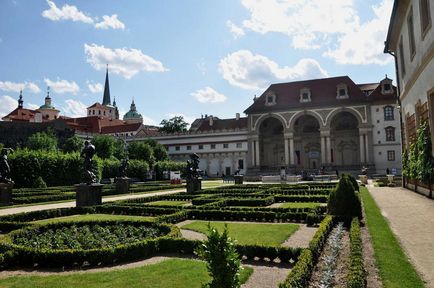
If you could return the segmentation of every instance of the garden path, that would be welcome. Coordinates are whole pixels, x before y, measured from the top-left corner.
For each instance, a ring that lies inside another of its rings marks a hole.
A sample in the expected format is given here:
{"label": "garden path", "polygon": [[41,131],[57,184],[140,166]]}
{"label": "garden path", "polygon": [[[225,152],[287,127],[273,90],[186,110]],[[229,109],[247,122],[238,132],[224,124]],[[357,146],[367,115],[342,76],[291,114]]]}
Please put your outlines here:
{"label": "garden path", "polygon": [[385,187],[370,187],[368,189],[381,210],[382,214],[389,222],[392,230],[399,240],[402,246],[420,274],[425,281],[428,287],[434,288],[434,243],[433,239],[434,231],[434,201],[426,197],[404,188],[398,187],[393,188]]}
{"label": "garden path", "polygon": [[245,266],[253,268],[253,272],[245,284],[242,285],[241,288],[260,288],[267,287],[271,288],[274,287],[278,287],[279,283],[284,281],[288,275],[291,269],[286,266],[269,266],[245,264],[243,265]]}
{"label": "garden path", "polygon": [[[41,210],[45,210],[61,208],[68,208],[77,206],[75,201],[70,201],[68,202],[46,204],[26,206],[9,208],[0,209],[0,216],[25,212],[29,212]],[[141,198],[149,197],[159,195],[165,195],[177,193],[181,192],[185,192],[185,189],[175,189],[177,190],[160,191],[152,193],[142,194],[128,194],[117,196],[103,197],[102,201],[103,203],[107,202],[111,202],[121,200]]]}
{"label": "garden path", "polygon": [[285,241],[282,245],[282,246],[287,247],[294,247],[307,248],[314,235],[318,228],[319,227],[309,227],[305,224],[299,224],[299,229]]}

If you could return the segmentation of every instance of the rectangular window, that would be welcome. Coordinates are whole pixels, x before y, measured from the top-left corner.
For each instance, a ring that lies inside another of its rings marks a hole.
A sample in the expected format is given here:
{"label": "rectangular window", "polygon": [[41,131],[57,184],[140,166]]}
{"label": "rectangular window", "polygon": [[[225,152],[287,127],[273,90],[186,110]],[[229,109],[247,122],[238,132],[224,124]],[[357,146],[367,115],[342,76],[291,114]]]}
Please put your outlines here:
{"label": "rectangular window", "polygon": [[229,144],[228,143],[224,143],[223,146],[224,150],[225,149],[229,148]]}
{"label": "rectangular window", "polygon": [[403,42],[402,37],[399,43],[399,56],[401,69],[402,75],[401,77],[405,77],[404,76],[406,72],[405,65],[404,51],[403,46]]}
{"label": "rectangular window", "polygon": [[385,127],[386,135],[386,141],[395,141],[395,128],[391,127],[387,127],[386,129]]}
{"label": "rectangular window", "polygon": [[203,150],[203,145],[200,145],[198,146],[199,150]]}
{"label": "rectangular window", "polygon": [[411,8],[407,19],[408,36],[409,38],[409,42],[410,54],[412,60],[416,52],[415,42],[414,33],[413,11],[413,10]]}
{"label": "rectangular window", "polygon": [[236,143],[236,148],[242,148],[242,143]]}
{"label": "rectangular window", "polygon": [[216,149],[216,144],[211,144],[210,147],[212,149]]}
{"label": "rectangular window", "polygon": [[387,151],[387,155],[388,161],[395,161],[395,151],[391,150],[393,151]]}
{"label": "rectangular window", "polygon": [[239,159],[238,162],[238,169],[244,169],[244,160],[243,159]]}
{"label": "rectangular window", "polygon": [[178,151],[180,150],[180,146],[175,146],[175,150]]}
{"label": "rectangular window", "polygon": [[387,121],[394,120],[394,108],[391,106],[387,106],[385,107],[384,108],[384,120]]}
{"label": "rectangular window", "polygon": [[420,0],[419,3],[419,8],[421,24],[421,28],[422,40],[431,26],[431,20],[430,11],[429,0]]}
{"label": "rectangular window", "polygon": [[191,150],[191,146],[189,144],[187,147],[187,150]]}

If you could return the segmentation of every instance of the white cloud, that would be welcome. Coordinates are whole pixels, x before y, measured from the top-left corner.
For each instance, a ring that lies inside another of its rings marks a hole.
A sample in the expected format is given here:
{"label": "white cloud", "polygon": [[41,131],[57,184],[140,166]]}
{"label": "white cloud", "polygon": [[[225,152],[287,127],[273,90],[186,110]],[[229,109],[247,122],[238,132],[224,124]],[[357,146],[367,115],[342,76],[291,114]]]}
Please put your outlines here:
{"label": "white cloud", "polygon": [[95,28],[100,29],[107,29],[109,28],[125,30],[125,26],[123,22],[122,22],[117,18],[118,16],[117,14],[113,14],[112,16],[105,15],[101,17],[103,17],[103,21],[100,22],[95,24]]}
{"label": "white cloud", "polygon": [[224,95],[207,86],[203,89],[200,89],[190,94],[193,96],[200,102],[203,103],[215,103],[222,102],[226,101],[227,97]]}
{"label": "white cloud", "polygon": [[47,0],[47,4],[49,5],[50,9],[45,10],[42,12],[42,16],[49,19],[53,21],[68,20],[76,21],[85,23],[89,24],[93,24],[94,20],[83,12],[79,10],[76,6],[72,6],[67,4],[63,5],[60,10],[53,1]]}
{"label": "white cloud", "polygon": [[4,96],[0,96],[0,104],[1,102],[0,109],[0,119],[8,114],[18,107],[18,105],[17,100],[9,96],[5,95]]}
{"label": "white cloud", "polygon": [[142,116],[143,120],[143,124],[148,125],[157,126],[157,122],[153,119],[147,116],[143,115]]}
{"label": "white cloud", "polygon": [[105,69],[107,63],[109,66],[110,72],[120,75],[127,79],[129,79],[141,71],[150,72],[163,72],[168,71],[161,62],[145,54],[141,50],[130,48],[124,48],[112,49],[97,45],[98,44],[84,44],[84,48],[87,58],[87,62],[91,64],[94,69],[99,70]]}
{"label": "white cloud", "polygon": [[328,76],[327,72],[323,69],[317,61],[313,59],[301,59],[297,64],[292,67],[285,66],[281,67],[275,62],[263,55],[255,54],[248,50],[240,50],[228,55],[220,61],[219,66],[220,71],[225,79],[232,85],[245,89],[263,89],[267,87],[272,83],[279,82],[302,80],[314,78],[322,78]]}
{"label": "white cloud", "polygon": [[78,93],[80,89],[76,82],[75,81],[69,82],[71,81],[57,79],[57,81],[53,81],[45,77],[44,81],[48,87],[49,86],[54,92],[61,94],[68,93],[76,94]]}
{"label": "white cloud", "polygon": [[71,117],[85,117],[87,112],[86,108],[88,107],[83,103],[79,101],[71,99],[67,99],[66,101],[65,99],[65,106],[62,107],[63,114],[66,116]]}
{"label": "white cloud", "polygon": [[[393,0],[383,0],[381,4],[372,8],[374,15],[372,19],[362,22],[354,0],[336,0],[332,1],[316,0],[242,0],[242,4],[250,13],[250,18],[243,21],[243,28],[262,34],[273,32],[284,34],[291,38],[293,47],[297,49],[324,49],[328,51],[322,55],[333,58],[337,63],[352,64],[378,64],[383,65],[389,62],[391,58],[383,55],[383,42],[386,36],[389,18]],[[363,5],[361,1],[358,5]]]}
{"label": "white cloud", "polygon": [[14,92],[20,92],[20,90],[28,91],[32,93],[38,93],[41,91],[37,84],[36,84],[32,82],[25,82],[19,83],[7,81],[0,81],[0,90]]}
{"label": "white cloud", "polygon": [[228,20],[226,23],[227,27],[231,30],[230,31],[235,39],[236,39],[245,35],[245,33],[243,29],[239,26],[235,25],[232,21]]}
{"label": "white cloud", "polygon": [[87,81],[88,89],[89,89],[91,93],[99,93],[103,92],[104,88],[102,84],[100,83],[95,82],[91,81]]}
{"label": "white cloud", "polygon": [[39,108],[40,106],[41,105],[37,105],[35,104],[30,103],[27,105],[23,105],[26,106],[30,109],[35,110]]}

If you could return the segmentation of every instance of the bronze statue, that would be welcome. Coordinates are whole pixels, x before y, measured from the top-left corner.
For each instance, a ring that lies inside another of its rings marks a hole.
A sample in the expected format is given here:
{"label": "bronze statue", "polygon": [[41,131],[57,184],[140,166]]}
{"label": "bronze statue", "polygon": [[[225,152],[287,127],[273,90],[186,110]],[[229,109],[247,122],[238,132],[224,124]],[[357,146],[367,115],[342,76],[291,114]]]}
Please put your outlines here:
{"label": "bronze statue", "polygon": [[87,139],[84,143],[84,147],[81,152],[80,156],[84,158],[84,169],[82,177],[83,182],[87,183],[88,184],[97,183],[97,178],[95,174],[93,173],[92,164],[92,159],[96,152],[95,147],[95,146],[90,143]]}
{"label": "bronze statue", "polygon": [[9,151],[13,152],[13,149],[11,148],[4,148],[1,150],[0,159],[0,183],[7,183],[12,184],[15,182],[10,178],[10,174],[11,170],[7,160],[7,155]]}
{"label": "bronze statue", "polygon": [[118,177],[127,177],[127,169],[129,164],[128,160],[129,161],[128,157],[124,157],[126,158],[122,159],[120,165],[118,173]]}
{"label": "bronze statue", "polygon": [[195,153],[191,154],[190,155],[190,160],[187,160],[186,174],[186,178],[189,179],[198,179],[200,176],[199,169],[198,164],[199,166],[199,156]]}

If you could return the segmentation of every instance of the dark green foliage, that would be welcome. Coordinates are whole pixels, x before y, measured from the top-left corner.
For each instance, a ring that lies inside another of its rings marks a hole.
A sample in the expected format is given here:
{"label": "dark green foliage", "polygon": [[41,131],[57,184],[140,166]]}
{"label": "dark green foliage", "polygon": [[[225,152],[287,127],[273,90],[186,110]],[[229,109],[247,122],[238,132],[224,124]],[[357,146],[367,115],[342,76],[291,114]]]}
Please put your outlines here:
{"label": "dark green foliage", "polygon": [[364,268],[362,245],[362,243],[359,219],[354,217],[351,223],[350,234],[350,247],[351,251],[349,267],[349,272],[347,276],[347,288],[362,288],[366,287],[366,272]]}
{"label": "dark green foliage", "polygon": [[143,141],[134,141],[129,144],[128,147],[129,158],[139,160],[146,161],[147,163],[152,165],[155,159],[154,159],[152,147],[148,144]]}
{"label": "dark green foliage", "polygon": [[127,171],[127,176],[131,178],[147,179],[146,178],[146,176],[149,169],[149,166],[147,162],[142,160],[129,160],[129,165]]}
{"label": "dark green foliage", "polygon": [[156,162],[157,161],[165,161],[169,159],[169,157],[167,149],[162,145],[158,143],[153,147],[153,154]]}
{"label": "dark green foliage", "polygon": [[409,154],[407,149],[405,149],[402,154],[402,175],[405,177],[409,177]]}
{"label": "dark green foliage", "polygon": [[355,191],[359,191],[359,187],[356,179],[353,175],[349,174],[345,174],[345,177],[349,177],[348,178],[352,184],[354,188]]}
{"label": "dark green foliage", "polygon": [[62,148],[63,152],[67,153],[76,152],[80,152],[84,145],[84,140],[79,137],[75,135],[71,137],[65,140],[65,141]]}
{"label": "dark green foliage", "polygon": [[359,196],[355,193],[353,184],[347,175],[343,175],[340,180],[336,188],[331,193],[329,197],[327,208],[329,214],[334,215],[346,217],[361,217],[362,213],[361,206],[361,202]]}
{"label": "dark green foliage", "polygon": [[240,280],[239,280],[241,265],[240,257],[235,248],[235,244],[233,241],[228,235],[227,226],[221,234],[214,228],[209,225],[209,233],[208,238],[197,250],[198,255],[207,262],[207,268],[212,280],[206,287],[215,288],[236,288],[240,287]]}
{"label": "dark green foliage", "polygon": [[118,174],[120,165],[120,161],[115,158],[111,158],[109,159],[103,159],[102,162],[102,177],[103,179],[110,178],[115,178]]}
{"label": "dark green foliage", "polygon": [[38,176],[32,186],[34,188],[46,188],[47,186],[47,185],[41,176],[39,176],[39,178]]}
{"label": "dark green foliage", "polygon": [[39,150],[52,151],[56,151],[57,149],[58,142],[57,138],[52,130],[48,130],[45,132],[38,132],[30,136],[27,141],[27,145],[26,146],[31,150]]}
{"label": "dark green foliage", "polygon": [[409,148],[408,155],[408,177],[412,179],[416,179],[418,174],[418,168],[417,164],[418,156],[418,146],[415,144],[417,143],[411,143]]}
{"label": "dark green foliage", "polygon": [[162,179],[163,177],[163,171],[184,171],[186,166],[186,162],[182,162],[170,161],[166,160],[164,161],[159,161],[155,162],[154,167],[157,179]]}
{"label": "dark green foliage", "polygon": [[113,156],[119,160],[126,158],[128,156],[127,153],[126,146],[125,142],[121,139],[115,139],[114,144],[114,149]]}
{"label": "dark green foliage", "polygon": [[115,149],[115,144],[116,140],[114,137],[106,135],[97,135],[92,138],[91,142],[95,147],[96,153],[99,157],[104,159],[112,157],[114,153]]}
{"label": "dark green foliage", "polygon": [[430,197],[432,197],[432,191],[431,186],[434,170],[434,159],[432,155],[432,147],[431,138],[427,122],[425,122],[418,128],[417,145],[418,154],[417,157],[417,168],[418,166],[417,175],[417,179],[429,185]]}
{"label": "dark green foliage", "polygon": [[160,132],[169,133],[173,133],[186,132],[187,130],[188,123],[185,122],[183,116],[176,116],[168,120],[164,119],[160,122],[161,127],[159,129]]}

